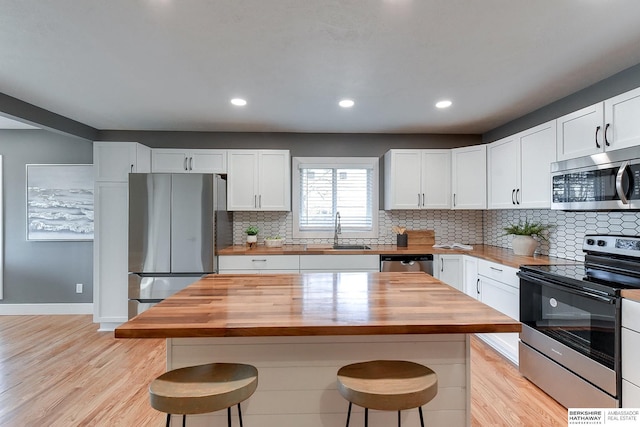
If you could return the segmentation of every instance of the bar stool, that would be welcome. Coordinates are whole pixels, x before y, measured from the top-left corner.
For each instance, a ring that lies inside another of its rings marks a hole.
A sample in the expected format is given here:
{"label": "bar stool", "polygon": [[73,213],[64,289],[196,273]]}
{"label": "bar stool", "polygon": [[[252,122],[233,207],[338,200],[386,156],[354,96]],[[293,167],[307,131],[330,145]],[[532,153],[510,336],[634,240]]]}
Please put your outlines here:
{"label": "bar stool", "polygon": [[258,372],[254,366],[244,364],[224,363],[214,363],[182,368],[169,371],[161,375],[151,382],[149,387],[150,403],[152,407],[159,411],[167,413],[166,426],[170,426],[171,414],[183,414],[183,427],[186,425],[186,414],[208,413],[227,408],[227,426],[231,427],[231,407],[237,404],[240,426],[243,427],[240,403],[249,398],[256,389],[258,381]]}
{"label": "bar stool", "polygon": [[392,360],[377,360],[346,365],[338,370],[337,377],[338,391],[349,403],[346,426],[349,427],[352,403],[365,408],[364,426],[368,427],[368,409],[372,409],[398,412],[398,426],[401,426],[400,410],[418,408],[421,426],[424,427],[422,406],[432,400],[437,395],[437,376],[435,372],[427,367],[413,362]]}

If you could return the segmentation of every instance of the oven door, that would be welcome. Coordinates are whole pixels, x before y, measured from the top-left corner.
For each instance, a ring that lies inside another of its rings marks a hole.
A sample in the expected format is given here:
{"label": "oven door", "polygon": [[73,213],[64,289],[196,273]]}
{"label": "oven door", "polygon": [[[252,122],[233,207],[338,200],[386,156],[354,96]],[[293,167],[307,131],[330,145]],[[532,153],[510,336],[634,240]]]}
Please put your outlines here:
{"label": "oven door", "polygon": [[583,289],[578,289],[550,279],[537,276],[520,271],[520,320],[523,324],[522,341],[613,396],[619,396],[620,360],[620,304],[618,298],[601,294],[588,288],[588,281]]}

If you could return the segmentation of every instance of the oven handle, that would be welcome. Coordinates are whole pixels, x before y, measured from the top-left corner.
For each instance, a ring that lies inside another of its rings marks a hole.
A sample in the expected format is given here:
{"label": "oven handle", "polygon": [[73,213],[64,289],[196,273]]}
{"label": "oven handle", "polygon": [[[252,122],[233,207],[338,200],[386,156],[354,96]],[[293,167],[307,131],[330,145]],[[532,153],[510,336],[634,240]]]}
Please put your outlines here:
{"label": "oven handle", "polygon": [[546,279],[542,279],[529,275],[525,273],[519,272],[518,275],[520,278],[542,286],[546,286],[569,293],[576,295],[581,296],[610,304],[615,304],[617,298],[600,295],[596,293],[590,292],[585,287],[585,290],[580,290],[573,287],[564,285],[557,282]]}

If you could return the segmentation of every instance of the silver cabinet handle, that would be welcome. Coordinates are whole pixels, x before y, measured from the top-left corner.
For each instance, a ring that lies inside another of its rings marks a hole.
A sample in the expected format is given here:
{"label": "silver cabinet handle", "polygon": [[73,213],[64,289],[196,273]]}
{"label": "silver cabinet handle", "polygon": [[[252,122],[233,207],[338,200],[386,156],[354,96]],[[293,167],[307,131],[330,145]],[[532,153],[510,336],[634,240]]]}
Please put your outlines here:
{"label": "silver cabinet handle", "polygon": [[454,192],[453,197],[453,205],[455,208],[456,204],[456,195]]}
{"label": "silver cabinet handle", "polygon": [[443,272],[444,266],[443,260],[444,259],[440,258],[441,268],[441,272]]}
{"label": "silver cabinet handle", "polygon": [[425,197],[425,193],[422,193],[422,205],[424,208],[426,200]]}
{"label": "silver cabinet handle", "polygon": [[186,171],[188,170],[187,166],[188,158],[186,157],[185,156],[184,161],[183,169]]}
{"label": "silver cabinet handle", "polygon": [[189,170],[193,170],[192,163],[193,165],[193,157],[190,157],[189,160]]}
{"label": "silver cabinet handle", "polygon": [[252,259],[252,262],[265,262],[268,260],[266,259]]}
{"label": "silver cabinet handle", "polygon": [[625,171],[629,166],[629,161],[625,161],[619,168],[616,176],[615,185],[616,191],[618,196],[623,204],[628,204],[628,200],[626,196],[625,192],[622,186],[622,181]]}
{"label": "silver cabinet handle", "polygon": [[261,195],[259,195],[258,198],[258,208],[261,208]]}
{"label": "silver cabinet handle", "polygon": [[259,207],[257,205],[257,195],[254,195],[254,208],[255,208]]}
{"label": "silver cabinet handle", "polygon": [[422,206],[421,205],[421,202],[420,193],[417,194],[418,198],[418,207]]}
{"label": "silver cabinet handle", "polygon": [[491,267],[489,268],[495,271],[501,272],[504,270],[493,267]]}

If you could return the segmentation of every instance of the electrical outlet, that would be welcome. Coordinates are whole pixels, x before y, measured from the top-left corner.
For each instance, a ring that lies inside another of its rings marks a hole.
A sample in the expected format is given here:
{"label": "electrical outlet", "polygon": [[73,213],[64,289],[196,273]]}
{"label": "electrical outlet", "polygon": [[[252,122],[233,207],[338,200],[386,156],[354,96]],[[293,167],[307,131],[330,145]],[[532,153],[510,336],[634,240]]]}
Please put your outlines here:
{"label": "electrical outlet", "polygon": [[82,293],[83,291],[83,284],[81,283],[77,283],[76,286],[76,293]]}

